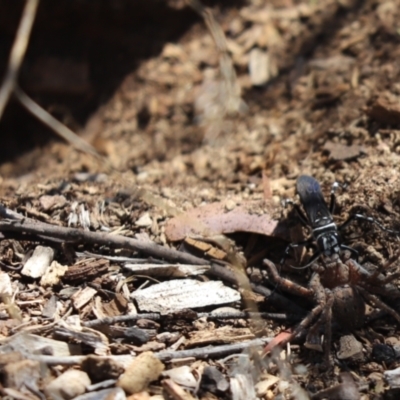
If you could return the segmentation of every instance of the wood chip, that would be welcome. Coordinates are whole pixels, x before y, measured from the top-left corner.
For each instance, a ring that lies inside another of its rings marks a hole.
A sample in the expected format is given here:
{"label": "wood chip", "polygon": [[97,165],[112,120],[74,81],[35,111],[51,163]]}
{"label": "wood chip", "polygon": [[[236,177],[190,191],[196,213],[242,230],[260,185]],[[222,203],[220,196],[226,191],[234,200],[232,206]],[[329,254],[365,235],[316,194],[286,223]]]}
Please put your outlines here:
{"label": "wood chip", "polygon": [[384,93],[380,95],[380,96],[373,100],[371,105],[367,109],[367,115],[376,121],[385,125],[396,125],[400,123],[400,107],[398,98],[393,95],[389,93]]}
{"label": "wood chip", "polygon": [[2,373],[4,381],[4,386],[7,387],[16,389],[21,390],[26,393],[29,393],[29,387],[38,387],[39,380],[41,377],[41,369],[39,361],[27,360],[22,360],[7,365],[3,368]]}
{"label": "wood chip", "polygon": [[193,247],[202,252],[206,255],[217,260],[225,260],[227,256],[226,252],[214,246],[210,243],[188,237],[189,238],[185,238],[185,243],[186,243]]}
{"label": "wood chip", "polygon": [[123,314],[127,310],[128,302],[126,298],[120,293],[115,294],[115,298],[108,303],[102,303],[102,310],[105,317],[110,317],[117,316]]}
{"label": "wood chip", "polygon": [[40,197],[39,201],[42,208],[45,211],[53,210],[62,208],[67,204],[67,200],[64,196],[60,195],[56,195],[52,196],[48,195],[45,195]]}
{"label": "wood chip", "polygon": [[262,377],[262,380],[255,385],[255,389],[257,394],[257,396],[261,397],[265,395],[270,388],[278,382],[279,382],[280,378],[279,377],[267,374]]}
{"label": "wood chip", "polygon": [[148,288],[135,291],[130,296],[137,301],[140,311],[147,311],[158,312],[165,314],[187,308],[194,308],[231,303],[240,300],[240,295],[238,291],[225,286],[219,281],[200,282],[188,279],[181,280],[173,280],[154,285]]}
{"label": "wood chip", "polygon": [[278,69],[276,64],[271,57],[271,55],[265,50],[258,48],[253,48],[250,52],[249,68],[251,83],[255,86],[259,86],[264,85],[278,74]]}
{"label": "wood chip", "polygon": [[150,213],[146,213],[140,217],[135,223],[136,226],[141,227],[149,227],[151,226],[153,222],[149,214]]}
{"label": "wood chip", "polygon": [[21,274],[32,278],[38,278],[44,275],[44,274],[49,267],[53,260],[54,256],[54,249],[49,247],[37,246],[34,251],[31,257],[27,261],[22,269]]}
{"label": "wood chip", "polygon": [[197,386],[197,382],[192,372],[190,367],[185,365],[186,366],[182,366],[170,369],[162,373],[162,376],[167,377],[173,380],[177,384],[189,388],[195,389]]}
{"label": "wood chip", "polygon": [[69,282],[73,281],[73,282],[81,280],[87,281],[89,279],[102,273],[108,269],[109,264],[109,260],[105,259],[94,259],[90,258],[81,260],[77,263],[69,267],[64,276],[63,281]]}
{"label": "wood chip", "polygon": [[0,295],[5,296],[3,295],[11,296],[13,291],[12,292],[11,280],[8,274],[4,272],[0,271]]}
{"label": "wood chip", "polygon": [[47,397],[53,399],[64,399],[66,400],[73,399],[82,394],[86,391],[86,387],[90,385],[91,383],[89,376],[85,372],[77,370],[72,369],[65,372],[61,375],[56,378],[44,387],[44,391]]}
{"label": "wood chip", "polygon": [[400,367],[392,370],[388,370],[384,372],[384,378],[388,383],[391,389],[400,389]]}
{"label": "wood chip", "polygon": [[41,278],[40,283],[43,287],[59,285],[61,277],[63,277],[68,270],[68,267],[60,264],[56,261],[53,261],[50,266],[45,272]]}
{"label": "wood chip", "polygon": [[142,275],[157,277],[172,277],[176,278],[181,277],[185,277],[203,274],[210,269],[210,265],[200,265],[178,264],[125,264],[124,268],[134,273]]}
{"label": "wood chip", "polygon": [[162,381],[162,383],[163,387],[168,394],[175,400],[195,400],[195,398],[188,392],[187,392],[181,387],[177,384],[171,379],[166,379]]}
{"label": "wood chip", "polygon": [[71,299],[73,302],[74,307],[78,310],[80,309],[88,303],[94,297],[97,292],[97,290],[93,288],[89,287],[85,287],[84,289],[81,289],[72,296]]}
{"label": "wood chip", "polygon": [[345,335],[340,338],[340,347],[338,353],[337,351],[337,356],[339,360],[356,361],[361,361],[364,357],[363,352],[363,348],[362,343],[357,340],[353,335]]}
{"label": "wood chip", "polygon": [[324,145],[324,149],[330,153],[330,158],[337,161],[346,160],[351,160],[356,158],[365,153],[364,147],[360,145],[350,145],[352,146],[343,145],[339,143],[328,142]]}
{"label": "wood chip", "polygon": [[[127,399],[124,391],[120,388],[114,388],[112,389],[107,389],[86,393],[75,398],[74,400],[125,400]],[[134,399],[128,398],[130,399],[128,400],[136,400]],[[150,397],[147,398],[150,399]]]}
{"label": "wood chip", "polygon": [[81,349],[80,345],[74,344],[69,344],[65,342],[22,332],[13,336],[9,339],[0,348],[0,353],[5,354],[15,352],[19,352],[25,355],[36,354],[43,354],[43,353],[57,357],[62,357],[81,354]]}
{"label": "wood chip", "polygon": [[218,343],[229,343],[238,342],[246,340],[253,339],[254,335],[249,328],[233,328],[230,326],[224,326],[218,329],[208,330],[204,330],[196,331],[189,333],[189,339],[186,343],[186,347],[199,346]]}

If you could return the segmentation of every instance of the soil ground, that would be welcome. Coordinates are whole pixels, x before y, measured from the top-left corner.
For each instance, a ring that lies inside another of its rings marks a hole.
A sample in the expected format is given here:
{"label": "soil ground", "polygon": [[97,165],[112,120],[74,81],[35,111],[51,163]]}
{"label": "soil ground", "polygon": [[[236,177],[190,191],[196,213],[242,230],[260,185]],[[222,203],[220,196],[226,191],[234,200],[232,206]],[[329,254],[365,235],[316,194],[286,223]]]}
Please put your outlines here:
{"label": "soil ground", "polygon": [[[286,219],[288,213],[280,207],[280,200],[294,197],[296,178],[302,174],[312,175],[319,181],[327,198],[333,181],[341,184],[335,218],[340,222],[356,210],[378,219],[383,225],[396,229],[400,227],[400,0],[375,0],[273,1],[250,0],[232,3],[220,1],[208,3],[226,36],[245,107],[231,115],[226,114],[222,105],[228,99],[220,89],[219,53],[203,20],[181,1],[141,1],[134,5],[127,1],[93,3],[89,1],[42,2],[20,84],[41,104],[94,145],[113,167],[112,172],[99,162],[59,141],[49,139],[49,133],[14,103],[9,104],[0,126],[3,139],[0,195],[7,207],[49,223],[66,224],[74,202],[84,205],[92,215],[99,203],[115,204],[106,214],[107,226],[131,236],[140,233],[161,245],[179,247],[180,241],[172,243],[165,234],[165,224],[172,217],[200,205],[232,199],[237,202],[268,200],[274,203],[273,218]],[[310,394],[338,384],[340,372],[350,371],[365,398],[389,398],[393,393],[383,378],[384,371],[399,366],[395,358],[388,363],[375,360],[371,352],[374,343],[400,342],[398,325],[389,316],[372,321],[356,335],[365,348],[363,362],[337,362],[329,372],[320,373],[321,354],[298,345],[293,365],[305,364],[308,373],[291,375],[291,382],[299,382]],[[398,239],[365,224],[355,225],[346,236],[347,243],[359,251],[361,263],[382,264],[397,252]],[[262,256],[278,261],[291,237],[289,229],[280,239],[243,233],[229,236],[236,242],[235,252],[245,255],[249,267],[261,267]],[[40,199],[50,193],[62,194],[67,200],[66,208],[58,211],[44,209]],[[0,17],[1,32],[11,40],[18,18],[18,7],[9,7],[10,18]],[[249,65],[262,59],[269,76],[257,85],[255,70],[249,72]],[[263,333],[270,336],[291,325],[267,321]],[[150,227],[139,227],[134,223],[147,212],[155,223]],[[331,357],[336,357],[340,335],[335,333]],[[267,299],[258,305],[263,312],[272,310]],[[269,395],[279,396],[281,388],[271,387]],[[9,50],[6,44],[0,51],[5,61]],[[306,285],[309,274],[295,275]],[[35,246],[26,241],[22,246],[26,252]],[[21,278],[21,285],[31,285],[14,272],[13,279]],[[61,23],[60,15],[72,24]],[[255,239],[252,252],[246,251]]]}

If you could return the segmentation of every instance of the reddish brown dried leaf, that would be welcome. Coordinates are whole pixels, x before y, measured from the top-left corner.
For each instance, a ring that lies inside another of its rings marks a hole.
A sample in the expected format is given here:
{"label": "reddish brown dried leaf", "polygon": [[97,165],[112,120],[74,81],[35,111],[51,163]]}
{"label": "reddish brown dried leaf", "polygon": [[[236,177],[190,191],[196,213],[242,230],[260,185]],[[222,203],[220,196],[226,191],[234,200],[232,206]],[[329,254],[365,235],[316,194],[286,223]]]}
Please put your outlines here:
{"label": "reddish brown dried leaf", "polygon": [[[271,212],[268,212],[263,202],[255,201],[241,202],[241,204],[236,205],[233,200],[229,200],[219,203],[214,203],[192,209],[181,215],[171,219],[167,223],[165,227],[165,233],[168,239],[172,241],[181,240],[189,236],[198,236],[209,237],[220,234],[239,232],[249,232],[267,235],[278,235],[277,229],[278,221],[271,217]],[[274,209],[270,206],[267,208],[272,211]]]}

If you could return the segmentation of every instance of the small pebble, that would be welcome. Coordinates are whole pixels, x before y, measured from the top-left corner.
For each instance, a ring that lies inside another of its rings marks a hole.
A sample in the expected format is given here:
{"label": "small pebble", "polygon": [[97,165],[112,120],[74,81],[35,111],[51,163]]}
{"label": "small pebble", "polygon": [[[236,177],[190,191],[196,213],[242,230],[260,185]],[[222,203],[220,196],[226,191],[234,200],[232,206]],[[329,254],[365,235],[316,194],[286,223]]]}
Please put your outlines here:
{"label": "small pebble", "polygon": [[91,382],[87,373],[79,370],[68,370],[45,386],[44,391],[47,397],[53,399],[63,399],[67,400],[76,398],[77,396],[81,395],[86,392],[86,387],[90,385]]}
{"label": "small pebble", "polygon": [[118,386],[125,390],[126,393],[131,394],[137,393],[143,391],[148,387],[149,383],[157,379],[165,368],[162,362],[156,358],[152,352],[144,352],[134,359],[131,364],[130,363],[125,372],[119,379],[117,383]]}
{"label": "small pebble", "polygon": [[225,203],[225,209],[228,211],[232,211],[236,206],[236,202],[234,200],[230,199],[228,199]]}
{"label": "small pebble", "polygon": [[51,247],[37,246],[34,251],[32,255],[26,262],[22,270],[21,269],[21,274],[32,278],[38,278],[44,275],[46,271],[50,266],[54,258],[54,251]]}
{"label": "small pebble", "polygon": [[139,227],[149,227],[151,226],[153,222],[149,214],[150,213],[144,213],[135,223],[135,225]]}

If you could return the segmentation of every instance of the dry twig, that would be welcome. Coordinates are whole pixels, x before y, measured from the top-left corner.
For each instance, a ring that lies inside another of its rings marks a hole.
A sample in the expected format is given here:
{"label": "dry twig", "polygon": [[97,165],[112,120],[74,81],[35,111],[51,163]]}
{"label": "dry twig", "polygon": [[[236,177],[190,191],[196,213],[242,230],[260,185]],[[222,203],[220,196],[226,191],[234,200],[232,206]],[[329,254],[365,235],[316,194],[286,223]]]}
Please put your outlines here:
{"label": "dry twig", "polygon": [[17,83],[18,74],[26,51],[31,31],[35,18],[39,0],[27,0],[13,46],[11,51],[7,71],[0,90],[0,120],[2,116],[6,105]]}
{"label": "dry twig", "polygon": [[[195,348],[186,350],[174,351],[165,350],[155,354],[155,357],[162,361],[169,361],[174,359],[191,358],[207,359],[210,358],[219,358],[234,354],[239,353],[246,349],[253,347],[262,347],[273,339],[268,337],[269,338],[260,338],[244,342],[217,346],[210,346],[199,348]],[[61,357],[42,355],[27,354],[27,358],[41,362],[48,365],[75,365],[80,364],[88,357],[84,356],[69,356]],[[104,359],[110,358],[115,359],[119,357],[115,356],[104,357],[100,357]],[[127,357],[125,356],[119,356],[122,357]]]}
{"label": "dry twig", "polygon": [[66,126],[60,122],[44,109],[35,102],[16,84],[14,90],[14,95],[25,108],[33,115],[57,134],[77,149],[92,155],[97,158],[102,158],[93,146],[77,135]]}
{"label": "dry twig", "polygon": [[236,73],[234,69],[232,61],[229,55],[225,35],[221,27],[216,20],[211,10],[205,7],[200,0],[186,0],[187,4],[191,6],[203,19],[212,36],[220,55],[219,59],[220,63],[220,72],[224,83],[226,96],[225,110],[228,114],[242,111],[247,107],[241,98],[241,89],[237,79]]}
{"label": "dry twig", "polygon": [[[202,318],[206,318],[209,320],[232,319],[257,318],[272,319],[286,321],[296,321],[300,320],[302,316],[282,313],[270,313],[262,312],[258,313],[250,312],[243,312],[237,311],[239,312],[209,313],[197,313],[195,319]],[[162,316],[157,313],[139,313],[141,314],[126,315],[111,317],[107,317],[84,322],[81,325],[88,327],[93,327],[103,325],[110,325],[123,322],[132,322],[141,319],[146,319],[156,321],[161,320]]]}
{"label": "dry twig", "polygon": [[219,358],[224,357],[228,355],[238,353],[248,348],[253,347],[263,346],[267,343],[273,339],[271,338],[260,338],[244,342],[224,345],[216,346],[210,346],[185,350],[173,351],[167,351],[169,350],[162,351],[156,354],[156,357],[162,361],[168,361],[173,359],[188,358],[190,357],[202,359],[215,358]]}
{"label": "dry twig", "polygon": [[122,236],[105,233],[84,231],[79,229],[56,226],[27,218],[1,205],[0,206],[0,216],[5,219],[0,221],[0,232],[14,232],[35,235],[39,238],[47,240],[61,240],[68,243],[84,243],[94,245],[107,246],[115,248],[121,248],[130,250],[143,252],[155,257],[175,262],[204,265],[207,261],[192,255],[158,245],[152,242],[146,242],[135,239]]}
{"label": "dry twig", "polygon": [[61,123],[29,97],[19,88],[17,80],[20,69],[28,44],[39,1],[40,0],[27,0],[13,46],[10,55],[7,71],[0,90],[0,120],[10,97],[13,93],[17,99],[28,111],[74,147],[80,150],[98,158],[102,158],[96,150],[88,143],[73,132],[67,127]]}

